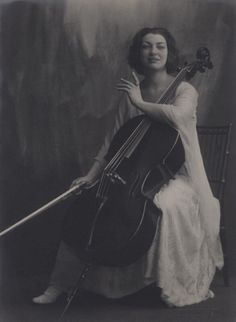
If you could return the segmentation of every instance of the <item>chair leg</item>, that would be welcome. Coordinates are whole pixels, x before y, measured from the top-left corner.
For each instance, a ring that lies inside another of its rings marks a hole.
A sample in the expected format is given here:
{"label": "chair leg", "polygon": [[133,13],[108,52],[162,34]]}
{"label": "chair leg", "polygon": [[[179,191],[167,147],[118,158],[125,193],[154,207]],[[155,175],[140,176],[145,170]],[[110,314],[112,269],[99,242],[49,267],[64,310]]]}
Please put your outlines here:
{"label": "chair leg", "polygon": [[224,265],[222,271],[224,283],[225,286],[228,287],[230,286],[229,276],[228,265],[228,259],[226,254],[224,254]]}
{"label": "chair leg", "polygon": [[81,289],[83,282],[87,276],[88,273],[90,269],[91,265],[92,264],[88,263],[86,264],[85,264],[81,273],[78,279],[78,280],[75,285],[71,292],[68,296],[67,301],[67,303],[58,321],[58,322],[62,322],[65,315],[71,305],[72,302],[76,297],[79,293]]}
{"label": "chair leg", "polygon": [[226,232],[224,224],[223,226],[222,224],[220,234],[222,245],[223,252],[224,258],[224,265],[222,271],[223,276],[224,284],[226,287],[230,286],[229,275],[229,271],[228,267],[229,267],[228,263],[227,248]]}

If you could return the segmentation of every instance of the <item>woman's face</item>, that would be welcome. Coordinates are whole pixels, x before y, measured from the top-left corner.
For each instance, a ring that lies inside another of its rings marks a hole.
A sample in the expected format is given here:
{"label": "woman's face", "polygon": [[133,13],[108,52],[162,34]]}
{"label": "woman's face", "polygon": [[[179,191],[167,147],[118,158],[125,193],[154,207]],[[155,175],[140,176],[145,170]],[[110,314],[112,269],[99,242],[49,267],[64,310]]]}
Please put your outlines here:
{"label": "woman's face", "polygon": [[148,33],[142,39],[141,48],[140,59],[142,64],[145,69],[155,71],[164,70],[166,65],[167,60],[168,52],[167,44],[165,39],[162,35],[158,34]]}

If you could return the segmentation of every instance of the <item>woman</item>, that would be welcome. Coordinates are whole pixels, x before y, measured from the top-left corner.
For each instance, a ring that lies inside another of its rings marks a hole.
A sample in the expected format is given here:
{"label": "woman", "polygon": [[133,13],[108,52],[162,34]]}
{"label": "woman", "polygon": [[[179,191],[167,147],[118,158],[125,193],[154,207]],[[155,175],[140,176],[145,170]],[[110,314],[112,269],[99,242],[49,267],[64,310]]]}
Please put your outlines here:
{"label": "woman", "polygon": [[[104,168],[106,163],[105,158],[111,139],[114,134],[122,124],[132,117],[145,113],[155,120],[166,123],[178,130],[181,137],[185,152],[185,163],[175,177],[165,184],[155,196],[153,202],[162,212],[162,217],[157,228],[157,233],[149,250],[142,258],[135,263],[124,268],[94,267],[89,277],[85,280],[84,287],[89,290],[111,298],[121,297],[133,293],[150,284],[154,283],[162,289],[162,298],[169,306],[182,306],[199,302],[213,296],[209,289],[216,267],[221,268],[223,264],[221,245],[219,239],[219,225],[220,213],[218,201],[213,197],[205,172],[200,151],[196,129],[196,111],[198,94],[192,85],[186,82],[181,82],[177,88],[171,101],[167,104],[160,104],[156,103],[162,94],[174,79],[173,74],[176,70],[178,58],[174,37],[164,28],[144,28],[137,33],[130,48],[128,60],[130,66],[144,77],[141,83],[134,72],[132,81],[122,79],[117,86],[118,90],[125,93],[124,101],[120,104],[113,132],[108,135],[92,167],[86,176],[76,179],[71,185],[89,185],[96,180]],[[59,249],[55,266],[48,288],[42,295],[33,299],[34,303],[45,304],[54,302],[62,292],[68,291],[73,286],[82,268],[82,264],[70,248],[63,241]]]}

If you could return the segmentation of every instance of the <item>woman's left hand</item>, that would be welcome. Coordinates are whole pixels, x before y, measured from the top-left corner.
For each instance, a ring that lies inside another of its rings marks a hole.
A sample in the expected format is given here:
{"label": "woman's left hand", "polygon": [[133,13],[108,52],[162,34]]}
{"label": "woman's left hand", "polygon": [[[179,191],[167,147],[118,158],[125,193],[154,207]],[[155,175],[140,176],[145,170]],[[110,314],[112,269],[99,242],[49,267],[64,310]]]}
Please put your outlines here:
{"label": "woman's left hand", "polygon": [[134,79],[134,83],[125,79],[121,78],[121,82],[117,84],[117,88],[119,91],[123,91],[127,93],[131,103],[137,107],[139,107],[139,103],[140,103],[143,101],[140,89],[139,81],[138,78],[134,72],[132,72],[132,75]]}

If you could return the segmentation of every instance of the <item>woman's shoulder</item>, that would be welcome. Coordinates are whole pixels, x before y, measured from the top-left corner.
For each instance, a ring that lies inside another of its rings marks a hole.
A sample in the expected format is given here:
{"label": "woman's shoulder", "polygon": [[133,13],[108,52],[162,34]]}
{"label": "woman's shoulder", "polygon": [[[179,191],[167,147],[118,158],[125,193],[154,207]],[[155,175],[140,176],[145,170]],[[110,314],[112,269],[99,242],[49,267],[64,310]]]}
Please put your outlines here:
{"label": "woman's shoulder", "polygon": [[178,106],[178,109],[176,109],[176,114],[179,118],[179,120],[183,120],[186,121],[186,117],[189,121],[189,119],[196,120],[196,110],[198,103],[198,95],[197,91],[194,87],[194,86],[189,83],[185,81],[184,81],[182,82],[181,82],[176,90],[175,101],[175,106]]}
{"label": "woman's shoulder", "polygon": [[176,94],[177,96],[180,95],[184,94],[187,95],[195,97],[198,97],[198,93],[196,89],[193,85],[186,81],[182,81],[178,86],[176,90]]}

